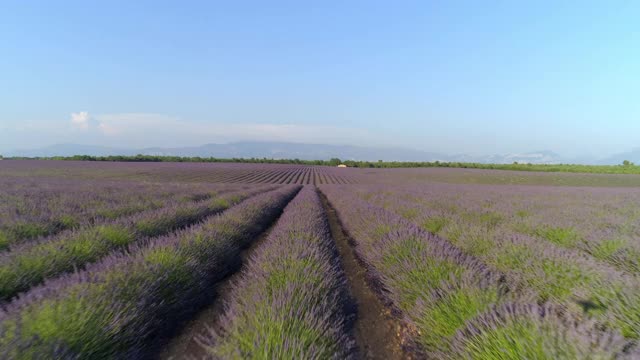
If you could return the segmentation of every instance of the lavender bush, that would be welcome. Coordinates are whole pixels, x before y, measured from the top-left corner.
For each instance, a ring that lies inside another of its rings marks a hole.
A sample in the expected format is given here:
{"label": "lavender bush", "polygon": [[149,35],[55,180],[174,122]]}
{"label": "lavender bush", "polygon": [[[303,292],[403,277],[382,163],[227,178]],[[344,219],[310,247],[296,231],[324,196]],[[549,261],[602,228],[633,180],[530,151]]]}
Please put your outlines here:
{"label": "lavender bush", "polygon": [[[402,216],[414,224],[441,235],[467,253],[475,256],[505,273],[525,287],[537,293],[539,302],[554,301],[563,304],[577,313],[596,317],[602,322],[621,331],[627,337],[640,338],[640,283],[637,278],[593,257],[578,249],[573,249],[519,230],[519,219],[534,216],[547,208],[532,204],[546,198],[543,204],[557,198],[567,203],[571,212],[572,203],[593,203],[596,198],[608,208],[624,212],[632,206],[616,196],[623,196],[623,191],[616,189],[598,189],[585,194],[585,189],[508,188],[503,186],[501,191],[483,185],[484,193],[470,191],[478,186],[471,188],[447,185],[433,185],[428,188],[411,192],[401,187],[384,192],[378,187],[349,188],[364,198]],[[510,217],[505,211],[495,210],[517,206]],[[562,239],[565,232],[551,232],[556,239]],[[509,196],[517,196],[521,201],[508,202]],[[563,215],[558,213],[554,216],[572,219],[574,215]],[[602,220],[592,213],[593,224]],[[578,215],[586,210],[574,210]],[[545,231],[553,227],[540,227]],[[491,192],[495,192],[495,198],[490,197]]]}
{"label": "lavender bush", "polygon": [[348,298],[345,279],[330,232],[327,218],[317,193],[311,187],[305,187],[287,207],[272,232],[246,266],[242,277],[228,294],[226,311],[220,323],[221,331],[212,331],[210,336],[200,341],[212,358],[295,359],[348,358],[352,356],[352,341],[348,335],[347,323],[349,315],[344,311]]}
{"label": "lavender bush", "polygon": [[35,243],[24,244],[7,253],[0,254],[0,300],[6,301],[20,292],[40,283],[45,279],[59,275],[98,260],[115,250],[146,239],[164,234],[195,223],[211,215],[221,211],[257,193],[264,192],[268,188],[256,188],[227,194],[211,199],[171,206],[134,215],[130,217],[99,225],[80,229],[65,233],[58,236]]}
{"label": "lavender bush", "polygon": [[275,219],[299,188],[285,187],[255,197],[236,206],[221,215],[212,217],[204,223],[174,234],[156,239],[145,246],[133,247],[128,254],[113,255],[83,271],[57,279],[31,291],[8,305],[0,317],[0,349],[5,359],[57,358],[62,354],[68,358],[140,358],[154,349],[150,344],[154,338],[168,331],[208,297],[213,283],[221,279],[231,268],[241,248],[247,245]]}
{"label": "lavender bush", "polygon": [[216,194],[220,191],[238,189],[239,185],[229,186],[195,184],[191,186],[171,183],[161,185],[126,181],[88,181],[69,179],[36,178],[25,180],[0,177],[0,250],[7,250],[13,245],[23,243],[40,237],[54,235],[62,231],[103,222],[147,210],[157,209],[170,204],[196,200],[203,200]]}
{"label": "lavender bush", "polygon": [[398,216],[350,196],[335,187],[329,186],[320,188],[335,208],[345,228],[356,242],[356,254],[367,264],[369,273],[391,306],[399,312],[414,335],[413,341],[422,350],[432,354],[448,349],[451,340],[460,326],[495,303],[503,301],[509,291],[508,283],[501,274],[475,258],[466,254],[442,239],[420,229]]}
{"label": "lavender bush", "polygon": [[[525,244],[516,240],[494,244],[489,237],[489,246],[474,244],[472,238],[460,248],[454,247],[446,240],[425,232],[408,219],[419,213],[405,213],[403,217],[358,199],[354,194],[352,187],[327,186],[322,188],[336,208],[345,226],[357,243],[356,250],[369,266],[374,277],[379,280],[381,289],[389,299],[391,305],[397,307],[411,328],[415,329],[415,341],[430,357],[442,357],[450,353],[456,333],[482,313],[505,302],[530,303],[548,298],[545,294],[552,294],[549,299],[560,301],[559,306],[576,315],[581,314],[583,308],[592,307],[600,326],[608,325],[631,337],[638,333],[638,288],[634,280],[582,257],[563,254],[562,249],[536,248],[535,243]],[[398,198],[387,198],[383,203],[375,198],[388,195],[377,191],[362,193],[361,197],[392,208]],[[570,294],[560,286],[578,285]],[[551,281],[560,282],[550,291],[547,286]],[[488,253],[495,254],[500,261],[496,261]],[[490,218],[480,220],[490,223]],[[479,257],[469,257],[469,252]],[[558,343],[559,348],[567,345]]]}
{"label": "lavender bush", "polygon": [[631,348],[628,341],[618,334],[598,329],[594,323],[573,317],[561,308],[552,305],[516,304],[511,303],[497,307],[469,322],[464,329],[458,332],[454,341],[454,353],[444,354],[443,359],[485,359],[489,360],[547,359],[637,359],[640,355],[636,348]]}
{"label": "lavender bush", "polygon": [[125,179],[135,181],[206,183],[258,183],[281,184],[343,184],[356,183],[363,178],[361,169],[340,169],[333,167],[283,164],[215,163],[186,163],[100,162],[66,161],[14,161],[7,161],[2,164],[3,176],[21,179],[39,177],[80,179],[94,181],[109,178]]}
{"label": "lavender bush", "polygon": [[[432,212],[428,218],[457,218],[514,233],[529,236],[541,241],[547,241],[553,245],[586,253],[620,270],[635,274],[639,271],[640,245],[636,240],[640,235],[640,213],[637,204],[640,199],[640,192],[635,189],[580,188],[517,187],[497,186],[468,186],[435,184],[427,187],[396,187],[393,192],[395,196],[407,201],[404,211],[409,211],[411,204],[420,208],[416,215],[427,209]],[[378,199],[382,201],[387,197],[383,194]],[[442,211],[453,207],[452,211]]]}
{"label": "lavender bush", "polygon": [[[640,358],[634,342],[640,340],[640,190],[633,188],[640,176],[506,172],[470,169],[345,169],[296,165],[205,163],[108,163],[33,161],[7,161],[0,165],[0,358],[146,358],[155,356],[159,344],[202,306],[213,302],[216,282],[238,267],[240,249],[250,243],[276,219],[302,184],[320,185],[355,244],[356,255],[364,263],[371,284],[402,323],[401,333],[416,351],[411,356],[444,359],[471,359]],[[344,278],[317,194],[309,186],[291,202],[269,238],[260,247],[228,294],[223,317],[214,319],[215,329],[200,341],[212,358],[355,358],[348,325],[350,315],[343,305],[348,299]]]}

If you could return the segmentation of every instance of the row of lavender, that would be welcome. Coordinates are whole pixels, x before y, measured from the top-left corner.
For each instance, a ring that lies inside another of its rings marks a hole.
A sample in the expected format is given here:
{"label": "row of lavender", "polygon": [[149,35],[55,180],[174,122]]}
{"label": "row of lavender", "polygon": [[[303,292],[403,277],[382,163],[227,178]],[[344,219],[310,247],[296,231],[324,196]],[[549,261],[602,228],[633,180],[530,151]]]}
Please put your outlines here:
{"label": "row of lavender", "polygon": [[[396,187],[393,192],[378,198],[383,202],[391,198],[405,200],[404,211],[409,217],[416,217],[416,221],[441,221],[443,231],[449,230],[447,225],[460,218],[486,220],[486,231],[507,231],[520,236],[527,236],[552,243],[557,246],[585,253],[618,269],[634,275],[640,273],[640,209],[640,191],[636,189],[520,187],[490,186],[456,186],[441,184],[426,186]],[[371,193],[374,188],[361,190]],[[409,212],[415,211],[415,216]]]}
{"label": "row of lavender", "polygon": [[57,177],[89,179],[94,180],[111,179],[140,181],[145,180],[152,181],[183,182],[234,183],[238,182],[253,183],[294,184],[346,184],[358,182],[361,173],[358,169],[317,166],[282,164],[217,163],[128,163],[108,162],[38,161],[34,160],[24,161],[14,160],[3,162],[3,175],[22,179],[37,177]]}
{"label": "row of lavender", "polygon": [[551,172],[521,171],[462,168],[430,167],[432,168],[383,168],[367,169],[363,172],[366,176],[363,181],[370,183],[384,184],[393,186],[404,185],[425,185],[439,183],[459,184],[508,185],[537,185],[565,187],[569,186],[590,187],[621,187],[632,188],[640,186],[640,176],[627,174],[607,174],[585,173]]}
{"label": "row of lavender", "polygon": [[233,183],[239,182],[248,183],[296,184],[348,184],[353,183],[353,179],[349,176],[345,176],[346,169],[340,169],[323,167],[301,166],[290,166],[286,168],[274,167],[271,165],[253,165],[252,167],[243,169],[237,169],[233,171],[220,172],[215,181]]}
{"label": "row of lavender", "polygon": [[198,225],[130,247],[128,253],[115,253],[82,271],[60,277],[32,290],[5,306],[0,318],[0,349],[2,358],[21,359],[46,358],[139,358],[148,355],[157,349],[154,340],[171,332],[175,325],[191,314],[212,296],[213,285],[227,274],[238,261],[239,252],[269,226],[298,191],[300,187],[286,186],[253,197]]}
{"label": "row of lavender", "polygon": [[305,187],[287,207],[269,236],[250,260],[242,274],[241,278],[227,294],[226,311],[221,320],[211,319],[211,323],[219,322],[210,335],[200,342],[211,358],[314,359],[343,359],[353,356],[353,341],[348,334],[347,324],[351,315],[346,310],[345,305],[349,303],[346,281],[330,231],[328,221],[318,194],[312,187]]}
{"label": "row of lavender", "polygon": [[[441,358],[500,359],[525,358],[605,358],[637,356],[629,342],[621,336],[617,330],[625,331],[627,326],[634,326],[633,308],[623,304],[617,310],[609,310],[608,322],[591,322],[564,302],[556,301],[555,297],[541,297],[539,292],[546,289],[533,286],[527,279],[545,280],[546,273],[538,271],[523,277],[520,271],[512,271],[510,265],[502,266],[481,255],[456,246],[392,212],[359,198],[353,187],[323,186],[322,190],[336,209],[345,227],[356,243],[356,253],[367,266],[372,279],[388,302],[404,320],[407,332],[417,351],[430,357]],[[567,272],[567,268],[556,268],[561,263],[543,260],[542,271],[573,277],[575,273]],[[520,255],[511,253],[502,257],[506,264],[522,261]],[[371,201],[381,189],[372,189],[361,196]],[[604,291],[620,294],[619,289],[610,287]],[[393,202],[392,193],[385,201]],[[634,296],[630,291],[621,296]],[[604,330],[603,324],[609,325],[609,330]]]}
{"label": "row of lavender", "polygon": [[134,182],[94,181],[87,181],[71,179],[41,178],[22,178],[0,177],[0,250],[5,250],[12,246],[40,237],[54,235],[62,231],[105,221],[147,210],[160,208],[171,203],[178,203],[207,198],[221,190],[219,185],[192,184],[190,185],[170,183],[158,184]]}
{"label": "row of lavender", "polygon": [[5,301],[47,279],[75,269],[96,261],[118,249],[125,249],[132,244],[145,242],[154,237],[159,236],[196,223],[207,217],[226,209],[256,194],[269,190],[269,187],[259,186],[245,190],[231,191],[227,188],[220,188],[221,195],[206,199],[187,203],[172,203],[168,206],[159,209],[146,211],[112,221],[64,232],[38,241],[26,243],[0,254],[0,300]]}
{"label": "row of lavender", "polygon": [[[617,227],[616,224],[634,222],[639,192],[628,189],[557,189],[534,187],[497,188],[472,186],[468,187],[434,184],[421,190],[414,188],[412,193],[398,188],[391,192],[383,192],[381,188],[351,189],[362,196],[400,215],[426,230],[441,235],[467,253],[475,255],[488,264],[508,274],[525,286],[535,292],[539,301],[551,300],[563,304],[577,314],[596,318],[601,322],[620,331],[628,338],[640,339],[640,283],[638,274],[619,262],[611,261],[616,256],[593,256],[584,249],[597,248],[609,241],[604,239],[581,237],[579,228],[583,226],[595,230],[604,226],[608,229],[604,234],[625,232],[628,226]],[[571,243],[588,245],[571,247]],[[630,240],[628,250],[634,245]]]}

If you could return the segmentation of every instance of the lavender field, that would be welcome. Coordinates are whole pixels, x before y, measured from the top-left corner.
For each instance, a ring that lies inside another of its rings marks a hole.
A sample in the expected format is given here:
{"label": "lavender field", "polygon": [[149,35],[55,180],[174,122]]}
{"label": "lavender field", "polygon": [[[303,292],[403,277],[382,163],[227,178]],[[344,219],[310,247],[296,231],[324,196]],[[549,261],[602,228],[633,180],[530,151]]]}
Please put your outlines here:
{"label": "lavender field", "polygon": [[638,359],[640,352],[640,176],[460,169],[364,169],[293,165],[208,163],[121,163],[8,160],[0,163],[0,359],[21,359],[493,359]]}

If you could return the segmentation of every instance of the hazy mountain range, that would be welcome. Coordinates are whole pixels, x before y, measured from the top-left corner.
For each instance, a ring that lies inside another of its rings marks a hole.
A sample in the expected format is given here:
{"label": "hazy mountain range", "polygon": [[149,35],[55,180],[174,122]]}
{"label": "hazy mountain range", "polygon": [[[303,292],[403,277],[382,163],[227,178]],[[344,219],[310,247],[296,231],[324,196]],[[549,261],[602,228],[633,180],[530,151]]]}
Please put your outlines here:
{"label": "hazy mountain range", "polygon": [[225,144],[210,144],[188,147],[157,147],[138,149],[115,148],[89,145],[67,144],[58,144],[37,149],[21,150],[6,153],[5,156],[17,156],[38,157],[85,155],[99,156],[114,155],[136,155],[193,156],[227,158],[261,158],[314,160],[318,159],[327,160],[331,158],[339,158],[345,160],[382,161],[433,161],[495,163],[510,163],[514,162],[544,164],[567,163],[598,164],[620,164],[624,159],[640,163],[640,148],[632,151],[601,158],[566,158],[551,151],[540,151],[512,154],[499,154],[487,156],[474,156],[462,154],[446,154],[401,148],[366,147],[343,145],[310,144],[279,142],[236,142]]}

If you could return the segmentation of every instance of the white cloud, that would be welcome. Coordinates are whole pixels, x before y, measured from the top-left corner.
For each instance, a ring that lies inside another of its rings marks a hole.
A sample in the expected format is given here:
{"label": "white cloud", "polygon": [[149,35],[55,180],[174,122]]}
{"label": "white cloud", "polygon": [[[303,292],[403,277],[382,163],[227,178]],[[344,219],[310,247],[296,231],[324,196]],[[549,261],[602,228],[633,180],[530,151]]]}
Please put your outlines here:
{"label": "white cloud", "polygon": [[91,118],[88,112],[84,111],[76,113],[71,113],[71,119],[72,127],[78,129],[85,131],[89,129],[90,120]]}
{"label": "white cloud", "polygon": [[118,134],[118,130],[111,125],[110,125],[107,123],[102,123],[102,122],[98,124],[98,128],[100,132],[108,136],[114,136]]}
{"label": "white cloud", "polygon": [[159,114],[139,113],[124,113],[120,114],[105,114],[93,116],[98,124],[97,130],[111,142],[118,143],[129,146],[173,146],[196,145],[214,142],[225,142],[245,140],[309,142],[340,144],[363,144],[375,140],[372,135],[365,130],[342,127],[319,125],[295,124],[235,123],[185,121],[179,118]]}

